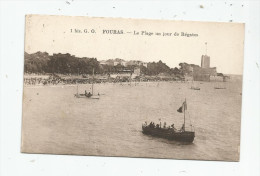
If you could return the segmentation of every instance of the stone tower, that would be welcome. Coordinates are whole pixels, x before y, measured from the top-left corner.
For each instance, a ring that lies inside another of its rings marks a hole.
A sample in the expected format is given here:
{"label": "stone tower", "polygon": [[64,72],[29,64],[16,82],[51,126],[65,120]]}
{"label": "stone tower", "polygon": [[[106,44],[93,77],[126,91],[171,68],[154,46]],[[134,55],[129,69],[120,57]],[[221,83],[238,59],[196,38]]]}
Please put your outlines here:
{"label": "stone tower", "polygon": [[202,55],[201,60],[201,68],[210,68],[210,57],[206,55]]}

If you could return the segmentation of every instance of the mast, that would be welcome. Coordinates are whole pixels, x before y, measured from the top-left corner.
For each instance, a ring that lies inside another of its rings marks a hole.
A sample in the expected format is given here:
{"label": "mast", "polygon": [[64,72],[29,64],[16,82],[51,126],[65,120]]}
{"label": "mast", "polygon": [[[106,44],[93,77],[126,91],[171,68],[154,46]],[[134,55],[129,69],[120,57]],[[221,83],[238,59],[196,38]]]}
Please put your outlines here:
{"label": "mast", "polygon": [[79,68],[77,68],[78,70],[78,78],[76,79],[77,89],[77,96],[78,94],[78,84],[77,80],[79,77]]}
{"label": "mast", "polygon": [[94,79],[94,69],[93,67],[93,71],[92,82],[92,94],[93,96],[93,91]]}
{"label": "mast", "polygon": [[185,131],[185,116],[186,104],[186,97],[185,99],[185,104],[183,104],[184,108],[183,107],[184,111],[184,126],[183,130]]}
{"label": "mast", "polygon": [[130,73],[130,87],[131,85],[131,81],[132,81],[131,77],[132,75]]}

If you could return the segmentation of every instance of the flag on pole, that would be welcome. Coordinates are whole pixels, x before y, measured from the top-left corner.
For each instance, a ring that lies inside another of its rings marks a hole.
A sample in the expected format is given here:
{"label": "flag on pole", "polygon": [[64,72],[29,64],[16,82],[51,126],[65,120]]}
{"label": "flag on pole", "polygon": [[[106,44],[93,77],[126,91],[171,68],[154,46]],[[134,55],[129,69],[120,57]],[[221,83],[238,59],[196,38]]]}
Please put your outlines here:
{"label": "flag on pole", "polygon": [[181,106],[177,111],[180,113],[184,112],[182,110],[183,106]]}
{"label": "flag on pole", "polygon": [[186,111],[187,109],[187,107],[186,98],[183,104],[183,105]]}
{"label": "flag on pole", "polygon": [[184,112],[183,111],[183,110],[187,110],[187,105],[186,100],[185,100],[180,108],[179,107],[177,111],[180,113]]}

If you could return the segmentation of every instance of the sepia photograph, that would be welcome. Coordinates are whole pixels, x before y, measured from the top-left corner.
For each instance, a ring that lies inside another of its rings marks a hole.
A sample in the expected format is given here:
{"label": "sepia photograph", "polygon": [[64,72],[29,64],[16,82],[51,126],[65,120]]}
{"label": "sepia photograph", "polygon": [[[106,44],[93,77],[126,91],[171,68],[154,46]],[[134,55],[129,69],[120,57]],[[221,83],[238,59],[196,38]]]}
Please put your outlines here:
{"label": "sepia photograph", "polygon": [[240,141],[244,44],[245,25],[241,23],[207,22],[163,20],[85,17],[75,16],[25,15],[25,37],[23,91],[21,153],[30,153],[125,157],[200,160],[231,161],[240,161]]}

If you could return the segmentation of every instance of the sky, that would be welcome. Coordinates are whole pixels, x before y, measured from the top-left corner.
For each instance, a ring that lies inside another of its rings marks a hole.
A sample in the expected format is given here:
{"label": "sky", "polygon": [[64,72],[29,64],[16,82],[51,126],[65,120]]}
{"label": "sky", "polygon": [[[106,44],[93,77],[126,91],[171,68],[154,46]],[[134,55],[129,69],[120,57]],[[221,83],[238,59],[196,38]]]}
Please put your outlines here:
{"label": "sky", "polygon": [[[193,22],[189,21],[153,20],[128,19],[116,18],[99,18],[79,17],[59,16],[29,15],[26,18],[25,52],[30,53],[34,53],[38,51],[47,52],[52,55],[54,53],[68,53],[80,57],[94,57],[100,60],[119,58],[126,60],[140,60],[144,62],[156,62],[160,60],[172,68],[179,67],[179,63],[183,62],[200,65],[202,55],[207,54],[210,58],[210,67],[217,67],[217,72],[228,74],[238,74],[242,75],[243,71],[244,33],[244,24],[238,23]],[[189,37],[185,36],[181,36],[181,32],[196,35]],[[116,29],[116,33],[108,31]],[[138,31],[140,35],[133,35],[137,33]],[[161,35],[154,34],[159,32]],[[163,33],[169,34],[164,36]],[[82,32],[74,32],[79,30]],[[124,34],[117,34],[122,32]]]}

